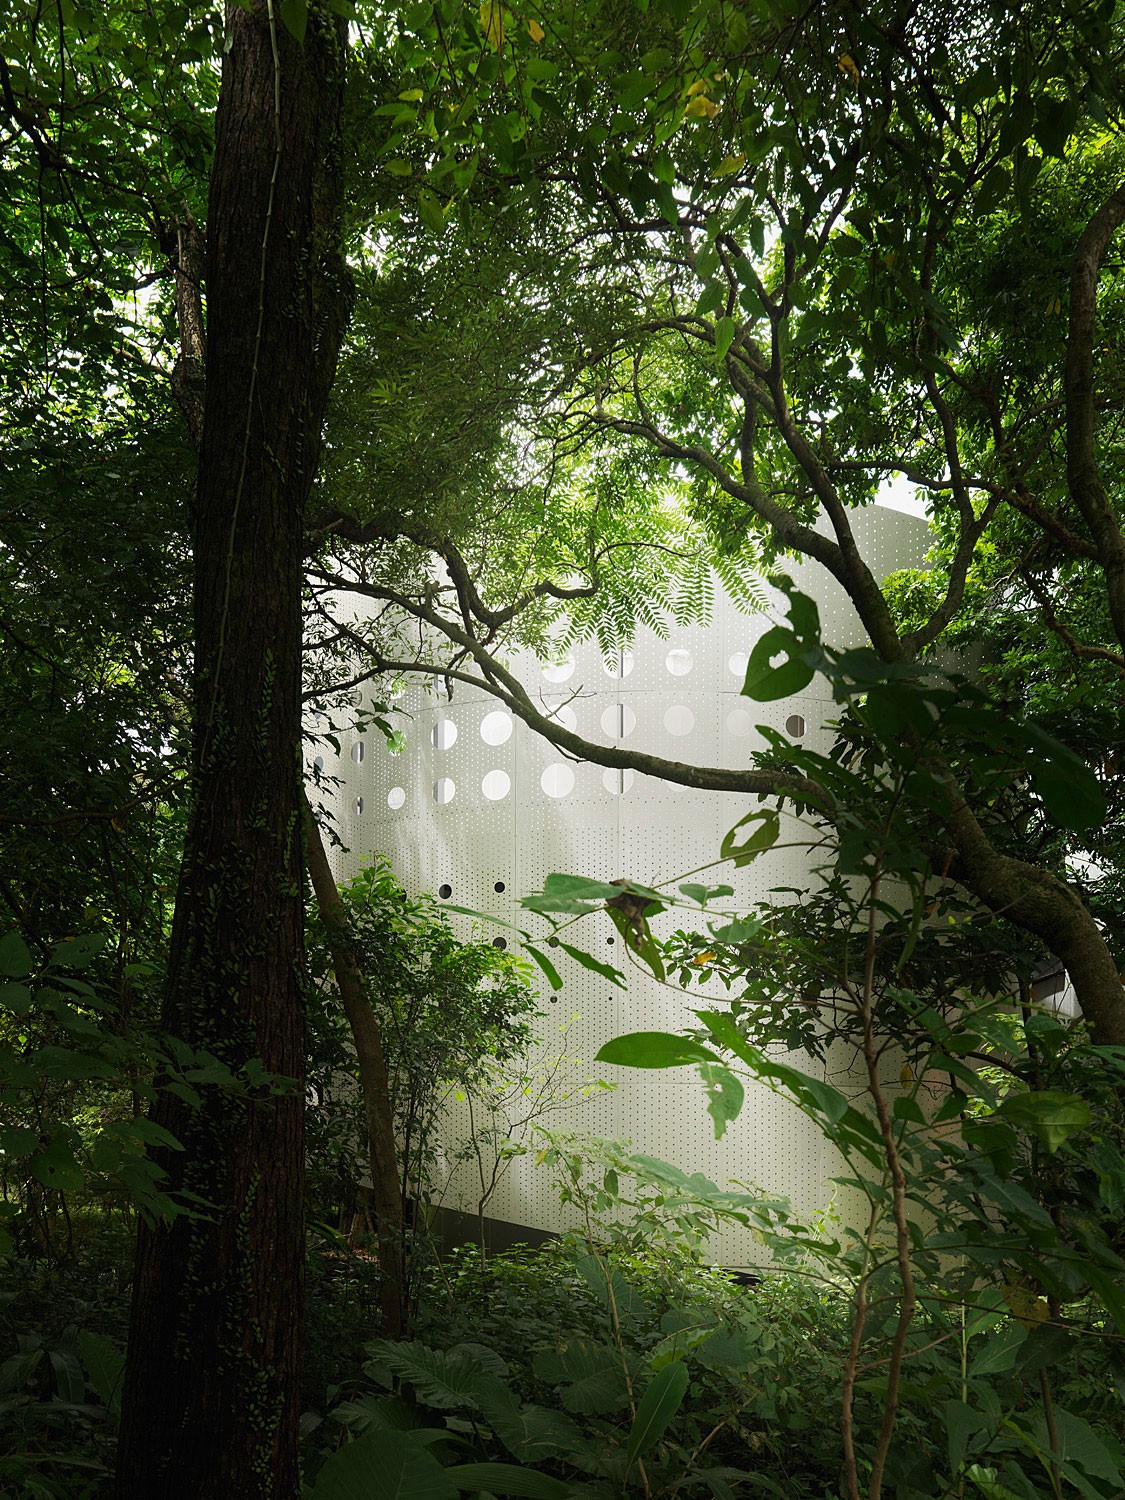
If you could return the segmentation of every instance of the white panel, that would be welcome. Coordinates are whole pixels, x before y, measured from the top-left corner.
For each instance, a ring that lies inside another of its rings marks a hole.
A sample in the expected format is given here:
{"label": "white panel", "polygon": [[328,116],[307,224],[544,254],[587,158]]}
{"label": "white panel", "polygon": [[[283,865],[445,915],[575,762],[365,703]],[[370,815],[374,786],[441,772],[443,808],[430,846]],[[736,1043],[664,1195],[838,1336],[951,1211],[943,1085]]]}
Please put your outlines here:
{"label": "white panel", "polygon": [[[606,791],[601,766],[570,761],[519,721],[503,743],[489,743],[480,732],[487,715],[489,740],[496,741],[496,702],[483,693],[459,690],[451,701],[416,685],[406,689],[407,751],[392,757],[372,732],[358,765],[351,756],[356,737],[344,735],[339,758],[321,746],[326,772],[342,782],[324,793],[349,852],[332,854],[338,874],[384,852],[410,891],[450,889],[450,901],[511,920],[519,895],[539,888],[552,870],[662,884],[716,858],[722,836],[757,800],[690,789],[638,775],[622,796]],[[771,704],[750,704],[727,665],[731,654],[748,651],[773,621],[767,612],[744,615],[719,594],[711,627],[672,627],[667,641],[641,631],[628,675],[607,671],[595,644],[574,648],[574,669],[565,682],[547,681],[541,664],[526,656],[510,663],[537,701],[569,704],[579,733],[599,743],[614,743],[601,718],[623,704],[636,721],[625,747],[691,763],[742,767],[764,742],[752,726],[767,725],[781,733],[794,713],[806,720],[802,744],[824,750],[831,741],[823,722],[833,717],[830,692],[819,678],[798,698]],[[618,1139],[722,1183],[736,1180],[789,1196],[805,1214],[825,1208],[834,1192],[826,1180],[841,1169],[813,1126],[786,1100],[751,1085],[743,1116],[715,1143],[699,1080],[691,1069],[653,1073],[606,1068],[616,1087],[545,1118],[548,1126]],[[557,952],[565,989],[555,997],[543,986],[540,1032],[544,1065],[556,1059],[564,1042],[574,1079],[594,1075],[593,1057],[604,1042],[625,1030],[680,1029],[703,994],[661,986],[627,956],[607,915],[598,912],[580,922],[567,938],[627,971],[628,991],[624,993]],[[529,1156],[516,1161],[487,1211],[491,1216],[555,1231],[574,1220],[562,1212],[546,1175]],[[854,518],[857,538],[876,575],[918,562],[926,528],[914,517],[872,508]],[[792,565],[795,583],[819,601],[824,639],[836,646],[863,644],[864,634],[840,587],[819,567]],[[721,871],[742,904],[764,898],[771,886],[804,883],[808,860],[800,848],[774,851],[744,871]],[[729,1264],[754,1264],[762,1255],[747,1233],[730,1231],[714,1244],[713,1253]],[[544,794],[543,772],[561,762],[574,774],[574,788],[558,798]],[[665,716],[678,706],[695,720],[689,734],[670,734]],[[476,1210],[471,1174],[460,1172],[456,1184],[462,1207]],[[457,785],[451,802],[435,803],[432,787],[446,777]],[[731,712],[745,714],[746,735],[730,732]],[[784,599],[773,593],[774,618],[783,618]],[[671,914],[656,919],[662,932],[677,925]],[[785,840],[800,837],[798,825],[787,819]],[[391,789],[399,789],[402,807],[388,807]]]}

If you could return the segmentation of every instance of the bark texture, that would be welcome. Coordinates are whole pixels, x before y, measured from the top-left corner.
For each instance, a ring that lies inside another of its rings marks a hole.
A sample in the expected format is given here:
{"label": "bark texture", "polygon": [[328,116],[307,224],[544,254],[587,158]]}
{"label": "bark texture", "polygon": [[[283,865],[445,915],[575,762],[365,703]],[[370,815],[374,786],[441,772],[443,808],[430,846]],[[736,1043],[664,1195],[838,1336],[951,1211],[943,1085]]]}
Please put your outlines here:
{"label": "bark texture", "polygon": [[404,1326],[406,1287],[403,1203],[399,1180],[397,1151],[387,1070],[378,1020],[367,993],[349,929],[347,918],[314,816],[306,800],[304,808],[308,870],[331,956],[336,982],[355,1047],[365,1119],[381,1276],[381,1308],[383,1332],[390,1337],[400,1336]]}
{"label": "bark texture", "polygon": [[199,1082],[199,1105],[163,1091],[154,1117],[184,1144],[162,1162],[193,1212],[139,1233],[117,1478],[119,1500],[293,1500],[299,1493],[297,1450],[303,1301],[304,1057],[300,738],[302,532],[304,509],[315,468],[324,407],[346,318],[346,288],[338,255],[336,144],[346,47],[344,26],[313,5],[304,45],[287,35],[259,0],[247,10],[230,4],[206,231],[206,379],[194,518],[196,640],[192,801],[172,935],[163,1024],[173,1036],[210,1053],[238,1077],[249,1060],[292,1081],[283,1091]]}

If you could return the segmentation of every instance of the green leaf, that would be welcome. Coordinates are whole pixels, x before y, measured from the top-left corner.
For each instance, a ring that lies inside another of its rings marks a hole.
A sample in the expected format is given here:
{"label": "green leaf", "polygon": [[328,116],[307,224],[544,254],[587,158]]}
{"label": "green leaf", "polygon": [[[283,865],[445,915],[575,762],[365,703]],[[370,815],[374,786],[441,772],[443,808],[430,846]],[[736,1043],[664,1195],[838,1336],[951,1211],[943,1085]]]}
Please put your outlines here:
{"label": "green leaf", "polygon": [[435,1458],[404,1433],[384,1430],[371,1432],[338,1450],[324,1464],[311,1491],[311,1500],[457,1500],[458,1489]]}
{"label": "green leaf", "polygon": [[[1089,1475],[1105,1481],[1119,1492],[1124,1485],[1118,1465],[1100,1437],[1086,1421],[1056,1405],[1054,1412],[1054,1423],[1058,1457],[1066,1463],[1075,1465]],[[1045,1452],[1050,1446],[1044,1419],[1040,1413],[1036,1425],[1036,1432]]]}
{"label": "green leaf", "polygon": [[541,1351],[533,1361],[534,1372],[542,1379],[554,1384],[565,1383],[560,1394],[563,1406],[570,1412],[593,1415],[603,1415],[619,1410],[628,1404],[628,1393],[620,1357],[615,1349],[583,1339],[576,1339],[553,1351]]}
{"label": "green leaf", "polygon": [[737,330],[737,324],[734,318],[725,315],[715,322],[715,350],[717,360],[722,361],[728,352]]}
{"label": "green leaf", "polygon": [[434,193],[426,188],[419,188],[417,195],[417,200],[420,217],[425,227],[432,233],[436,235],[442,235],[446,227],[445,217],[440,202]]}
{"label": "green leaf", "polygon": [[105,949],[107,938],[105,934],[87,933],[63,940],[52,947],[51,954],[52,965],[62,968],[73,969],[84,968]]}
{"label": "green leaf", "polygon": [[973,1359],[968,1368],[969,1378],[1000,1373],[1013,1369],[1028,1332],[1022,1325],[1013,1321],[989,1337],[980,1351]]}
{"label": "green leaf", "polygon": [[446,1475],[462,1492],[476,1493],[482,1490],[497,1496],[515,1497],[519,1500],[567,1500],[572,1488],[565,1482],[534,1470],[497,1462],[480,1462],[452,1466],[444,1471]]}
{"label": "green leaf", "polygon": [[664,1032],[637,1032],[619,1036],[606,1043],[596,1055],[595,1061],[637,1068],[664,1068],[703,1063],[722,1063],[717,1054],[692,1039]]}
{"label": "green leaf", "polygon": [[85,1368],[89,1383],[109,1412],[116,1414],[119,1410],[121,1386],[126,1356],[106,1336],[83,1329],[77,1334],[76,1345]]}
{"label": "green leaf", "polygon": [[872,1161],[881,1162],[882,1145],[876,1126],[848,1103],[847,1097],[827,1084],[768,1056],[744,1038],[732,1017],[724,1013],[699,1011],[696,1015],[719,1044],[746,1063],[757,1078],[776,1092],[780,1089],[790,1094],[801,1109],[818,1123],[823,1131],[843,1151],[853,1148]]}
{"label": "green leaf", "polygon": [[679,1409],[688,1388],[688,1372],[681,1360],[662,1367],[650,1381],[639,1403],[628,1437],[625,1460],[626,1473],[638,1457],[651,1449],[667,1429]]}
{"label": "green leaf", "polygon": [[1092,1121],[1092,1112],[1088,1104],[1078,1096],[1051,1090],[1009,1095],[998,1107],[996,1113],[1031,1133],[1053,1154],[1068,1137],[1086,1128]]}
{"label": "green leaf", "polygon": [[677,890],[688,899],[695,902],[701,906],[705,905],[711,900],[734,895],[733,887],[723,884],[711,887],[696,883],[688,883],[679,886]]}
{"label": "green leaf", "polygon": [[759,702],[776,701],[799,693],[813,680],[815,670],[800,658],[806,647],[787,627],[778,625],[765,632],[754,645],[749,657],[742,694]]}
{"label": "green leaf", "polygon": [[559,945],[563,951],[588,970],[596,973],[622,989],[627,988],[624,976],[620,971],[610,965],[596,959],[589,953],[564,942],[559,939]]}
{"label": "green leaf", "polygon": [[959,1400],[949,1400],[939,1405],[938,1411],[946,1433],[950,1472],[955,1475],[959,1472],[964,1461],[970,1437],[986,1424],[980,1413]]}
{"label": "green leaf", "polygon": [[27,985],[10,981],[0,982],[0,1006],[14,1015],[26,1015],[31,1009],[33,1001],[32,992]]}
{"label": "green leaf", "polygon": [[286,29],[298,42],[303,43],[306,35],[308,22],[308,0],[280,0],[280,10],[281,18]]}
{"label": "green leaf", "polygon": [[34,963],[30,950],[19,932],[14,930],[0,937],[0,975],[15,979],[22,979],[31,973],[34,967]]}
{"label": "green leaf", "polygon": [[34,1178],[48,1188],[61,1192],[70,1192],[80,1190],[84,1182],[83,1172],[75,1160],[73,1153],[62,1142],[55,1141],[31,1159],[29,1169]]}
{"label": "green leaf", "polygon": [[744,1101],[744,1089],[740,1080],[724,1065],[716,1063],[703,1063],[698,1070],[703,1080],[707,1097],[707,1109],[713,1120],[716,1140],[722,1139],[728,1124],[739,1115]]}
{"label": "green leaf", "polygon": [[1125,1285],[1113,1275],[1103,1268],[1087,1264],[1083,1267],[1084,1273],[1091,1286],[1101,1299],[1119,1329],[1125,1328]]}
{"label": "green leaf", "polygon": [[521,1462],[528,1463],[559,1457],[575,1451],[583,1442],[581,1430],[568,1414],[536,1406],[522,1406],[501,1380],[483,1382],[480,1388],[480,1407],[482,1414],[506,1448]]}
{"label": "green leaf", "polygon": [[[775,844],[780,834],[780,817],[776,808],[767,808],[748,813],[741,819],[723,836],[720,851],[722,859],[731,859],[736,868],[743,867]],[[736,836],[739,830],[752,823],[759,824],[758,830],[740,844]],[[742,939],[727,938],[722,941],[738,941]]]}
{"label": "green leaf", "polygon": [[0,1154],[10,1159],[19,1159],[30,1155],[39,1148],[41,1140],[39,1132],[31,1128],[15,1126],[0,1127]]}
{"label": "green leaf", "polygon": [[547,957],[533,944],[525,942],[522,946],[522,951],[526,952],[544,973],[553,990],[557,991],[562,988],[563,982],[557,970]]}
{"label": "green leaf", "polygon": [[482,1359],[475,1348],[456,1346],[446,1351],[435,1350],[419,1342],[398,1344],[387,1340],[377,1340],[368,1345],[369,1351],[379,1363],[413,1386],[419,1400],[437,1409],[475,1408],[479,1403],[479,1387],[484,1376],[497,1373],[490,1359]]}
{"label": "green leaf", "polygon": [[1034,784],[1047,812],[1055,822],[1065,828],[1080,831],[1101,826],[1105,819],[1108,805],[1106,798],[1093,773],[1084,765],[1077,771],[1054,762],[1035,761],[1031,767]]}

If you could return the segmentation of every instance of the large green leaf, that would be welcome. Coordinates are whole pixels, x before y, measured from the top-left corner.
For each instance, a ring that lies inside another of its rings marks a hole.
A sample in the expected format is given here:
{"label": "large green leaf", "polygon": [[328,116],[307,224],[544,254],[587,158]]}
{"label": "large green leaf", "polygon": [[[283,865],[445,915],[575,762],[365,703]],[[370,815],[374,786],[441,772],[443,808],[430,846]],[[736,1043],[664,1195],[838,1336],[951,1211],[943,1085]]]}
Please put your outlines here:
{"label": "large green leaf", "polygon": [[418,1342],[400,1344],[387,1340],[375,1340],[367,1348],[380,1365],[412,1385],[419,1400],[437,1409],[475,1408],[479,1403],[479,1387],[486,1376],[495,1375],[475,1350],[456,1346],[447,1351],[436,1350]]}
{"label": "large green leaf", "polygon": [[715,1063],[700,1064],[699,1072],[704,1084],[707,1097],[707,1109],[713,1120],[716,1140],[722,1139],[728,1124],[737,1117],[743,1106],[745,1090],[741,1082],[725,1065]]}
{"label": "large green leaf", "polygon": [[1079,1096],[1051,1089],[1008,1096],[998,1107],[997,1114],[1030,1132],[1053,1154],[1068,1137],[1087,1127],[1093,1118],[1089,1105]]}
{"label": "large green leaf", "polygon": [[583,967],[599,975],[615,985],[623,989],[627,987],[623,973],[612,966],[596,959],[586,951],[559,940],[559,947]]}
{"label": "large green leaf", "polygon": [[616,1411],[628,1404],[628,1393],[620,1356],[616,1349],[584,1339],[575,1339],[552,1351],[542,1351],[534,1358],[533,1367],[536,1376],[551,1383],[564,1385],[560,1395],[563,1406],[569,1411],[576,1413],[602,1415]]}
{"label": "large green leaf", "polygon": [[312,1490],[310,1500],[457,1500],[458,1489],[438,1461],[405,1433],[391,1430],[373,1431],[340,1449],[329,1458],[320,1471]]}
{"label": "large green leaf", "polygon": [[688,1387],[688,1372],[682,1361],[676,1361],[658,1370],[649,1383],[639,1403],[628,1437],[625,1462],[627,1471],[640,1455],[650,1450],[668,1428],[680,1407]]}
{"label": "large green leaf", "polygon": [[663,1068],[681,1066],[694,1063],[721,1063],[716,1053],[692,1039],[663,1032],[637,1032],[623,1035],[605,1043],[596,1055],[595,1061],[639,1068]]}
{"label": "large green leaf", "polygon": [[525,1463],[562,1456],[575,1450],[582,1443],[582,1433],[572,1418],[564,1413],[532,1405],[521,1405],[507,1386],[498,1379],[482,1383],[480,1390],[480,1411],[503,1444],[516,1458]]}
{"label": "large green leaf", "polygon": [[570,1485],[554,1477],[529,1469],[497,1462],[481,1462],[451,1466],[444,1473],[463,1492],[475,1493],[483,1491],[496,1496],[514,1497],[518,1500],[566,1500],[571,1493]]}
{"label": "large green leaf", "polygon": [[[775,807],[753,811],[742,818],[723,836],[720,848],[720,858],[732,861],[736,868],[745,866],[776,843],[780,830],[780,817]],[[751,823],[758,823],[757,830],[740,843],[737,837],[738,831]]]}
{"label": "large green leaf", "polygon": [[32,971],[34,963],[30,950],[18,931],[13,930],[0,937],[0,975],[15,979],[22,979]]}
{"label": "large green leaf", "polygon": [[77,1333],[76,1344],[90,1384],[109,1412],[115,1413],[119,1410],[121,1386],[126,1356],[106,1336],[86,1330]]}

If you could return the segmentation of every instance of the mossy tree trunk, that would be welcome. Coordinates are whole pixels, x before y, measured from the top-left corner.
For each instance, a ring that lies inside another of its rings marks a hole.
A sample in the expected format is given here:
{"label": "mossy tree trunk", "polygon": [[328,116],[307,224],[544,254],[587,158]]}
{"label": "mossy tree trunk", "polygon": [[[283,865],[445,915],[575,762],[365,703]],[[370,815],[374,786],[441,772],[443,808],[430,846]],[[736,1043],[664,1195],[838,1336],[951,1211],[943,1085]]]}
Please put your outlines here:
{"label": "mossy tree trunk", "polygon": [[154,1117],[184,1144],[163,1158],[173,1190],[193,1195],[194,1214],[139,1232],[116,1486],[120,1500],[293,1500],[299,1493],[297,1454],[303,1307],[304,1055],[300,736],[302,542],[305,504],[315,470],[324,408],[347,315],[347,285],[338,251],[339,170],[335,157],[346,48],[345,27],[314,4],[303,44],[286,33],[262,0],[230,5],[206,228],[206,378],[193,525],[195,636],[192,802],[173,927],[164,1013],[166,1030],[238,1074],[249,1060],[292,1081],[282,1092],[199,1085],[199,1107],[163,1091]]}

